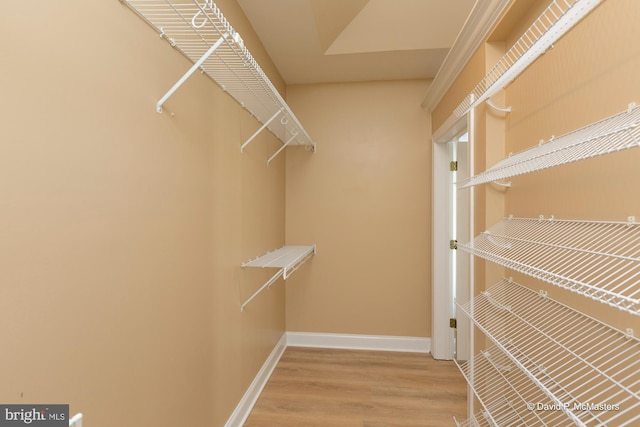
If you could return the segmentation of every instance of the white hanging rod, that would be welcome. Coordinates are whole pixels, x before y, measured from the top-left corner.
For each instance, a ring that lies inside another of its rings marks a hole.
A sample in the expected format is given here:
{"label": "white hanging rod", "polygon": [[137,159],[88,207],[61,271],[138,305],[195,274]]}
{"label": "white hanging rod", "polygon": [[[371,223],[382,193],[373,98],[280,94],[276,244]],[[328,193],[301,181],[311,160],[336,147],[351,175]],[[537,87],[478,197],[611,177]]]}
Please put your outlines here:
{"label": "white hanging rod", "polygon": [[640,146],[640,107],[630,103],[628,110],[559,137],[553,137],[545,142],[541,142],[536,146],[512,155],[501,161],[486,171],[460,183],[463,188],[533,172],[569,163]]}
{"label": "white hanging rod", "polygon": [[476,86],[472,91],[473,98],[467,96],[454,112],[457,117],[463,117],[468,111],[495,94],[515,78],[541,55],[545,52],[578,22],[600,4],[602,0],[554,0],[520,38]]}
{"label": "white hanging rod", "polygon": [[[640,340],[508,279],[503,279],[488,290],[491,300],[481,293],[466,304],[458,306],[494,343],[529,378],[578,425],[606,425],[629,426],[640,419]],[[611,410],[600,411],[597,407],[607,407]],[[511,310],[503,310],[506,305]]]}
{"label": "white hanging rod", "polygon": [[562,411],[551,411],[531,410],[529,405],[533,403],[550,407],[555,404],[540,389],[537,385],[512,363],[504,353],[494,346],[487,350],[483,351],[471,360],[463,363],[455,362],[483,407],[483,418],[489,418],[496,426],[549,426],[558,427],[575,425],[569,416]]}
{"label": "white hanging rod", "polygon": [[520,218],[509,217],[501,221],[467,244],[458,244],[458,248],[475,255],[511,269],[528,275],[635,315],[640,315],[640,226],[632,216],[629,222],[615,222]]}
{"label": "white hanging rod", "polygon": [[[162,37],[195,64],[158,102],[157,108],[160,112],[165,101],[198,69],[205,73],[263,125],[260,130],[268,129],[284,143],[289,141],[289,145],[302,145],[310,147],[315,151],[315,144],[269,79],[244,45],[242,38],[232,27],[212,0],[204,0],[203,4],[195,0],[121,0],[154,28]],[[270,119],[279,114],[285,116],[286,120],[276,121]],[[241,144],[242,150],[250,141]]]}
{"label": "white hanging rod", "polygon": [[278,268],[279,270],[241,305],[241,311],[243,311],[246,305],[265,289],[270,287],[281,275],[285,280],[305,262],[316,253],[316,244],[309,246],[285,246],[249,261],[241,264],[241,267]]}

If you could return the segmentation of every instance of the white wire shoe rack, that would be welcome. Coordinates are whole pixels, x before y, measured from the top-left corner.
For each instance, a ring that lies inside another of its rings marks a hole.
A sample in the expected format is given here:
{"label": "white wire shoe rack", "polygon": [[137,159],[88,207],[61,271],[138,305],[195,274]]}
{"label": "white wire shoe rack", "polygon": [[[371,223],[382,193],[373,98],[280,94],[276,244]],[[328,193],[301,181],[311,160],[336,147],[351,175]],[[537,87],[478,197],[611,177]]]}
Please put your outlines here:
{"label": "white wire shoe rack", "polygon": [[304,263],[316,253],[316,244],[309,246],[286,246],[249,261],[242,264],[241,267],[274,268],[278,268],[278,271],[264,284],[245,301],[241,304],[241,311],[256,297],[265,289],[269,288],[278,278],[282,276],[284,281]]}
{"label": "white wire shoe rack", "polygon": [[625,111],[557,138],[552,137],[546,142],[541,141],[539,145],[509,156],[484,172],[457,184],[463,188],[501,180],[512,177],[611,153],[633,148],[640,146],[640,106],[630,103],[629,108]]}
{"label": "white wire shoe rack", "polygon": [[[467,424],[458,422],[458,426],[468,425],[497,426],[528,426],[539,425],[563,427],[576,425],[563,410],[542,410],[557,407],[551,399],[520,369],[498,348],[493,346],[474,357],[473,361],[469,361],[462,363],[456,363],[468,383],[472,385],[472,390],[484,409],[469,419]],[[474,376],[479,379],[473,381]]]}
{"label": "white wire shoe rack", "polygon": [[533,277],[635,315],[640,315],[640,224],[631,216],[627,222],[613,222],[520,218],[507,217],[468,243],[457,245],[460,249],[513,270]]}
{"label": "white wire shoe rack", "polygon": [[268,159],[268,163],[286,147],[290,145],[303,145],[315,151],[316,145],[245,46],[241,37],[232,27],[212,0],[204,0],[200,3],[196,0],[121,0],[148,23],[167,41],[194,64],[158,101],[156,106],[157,112],[162,112],[164,104],[175,91],[195,72],[199,70],[208,76],[262,124],[258,130],[241,145],[241,152],[259,134],[267,128],[284,144]]}
{"label": "white wire shoe rack", "polygon": [[632,426],[640,422],[640,340],[634,337],[632,330],[622,332],[556,301],[543,292],[536,292],[509,279],[504,279],[465,304],[458,306],[495,345],[473,359],[473,381],[469,362],[459,365],[464,376],[468,379],[484,410],[473,418],[487,421],[490,426],[516,426],[533,425],[556,426],[572,425],[585,426]]}

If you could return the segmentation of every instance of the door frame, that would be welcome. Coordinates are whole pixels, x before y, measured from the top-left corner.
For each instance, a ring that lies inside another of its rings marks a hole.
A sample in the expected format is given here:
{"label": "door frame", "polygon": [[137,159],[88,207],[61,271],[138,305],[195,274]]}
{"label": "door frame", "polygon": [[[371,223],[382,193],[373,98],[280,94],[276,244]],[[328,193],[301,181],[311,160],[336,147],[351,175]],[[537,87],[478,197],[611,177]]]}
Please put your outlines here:
{"label": "door frame", "polygon": [[[474,143],[474,114],[472,109],[467,114],[455,121],[453,125],[446,129],[439,128],[432,136],[432,314],[431,354],[435,359],[452,360],[455,352],[449,320],[453,315],[450,308],[455,297],[452,293],[449,285],[451,278],[451,272],[449,266],[450,251],[449,247],[451,223],[447,208],[452,189],[449,178],[449,151],[448,142],[461,133],[466,128],[469,135],[468,148],[469,175],[473,177]],[[474,206],[474,192],[471,188],[469,204],[469,235],[474,236],[473,220]],[[469,258],[469,295],[473,295],[473,286],[474,268],[473,257]],[[473,328],[469,328],[469,340],[473,343]],[[459,322],[467,319],[458,319]]]}

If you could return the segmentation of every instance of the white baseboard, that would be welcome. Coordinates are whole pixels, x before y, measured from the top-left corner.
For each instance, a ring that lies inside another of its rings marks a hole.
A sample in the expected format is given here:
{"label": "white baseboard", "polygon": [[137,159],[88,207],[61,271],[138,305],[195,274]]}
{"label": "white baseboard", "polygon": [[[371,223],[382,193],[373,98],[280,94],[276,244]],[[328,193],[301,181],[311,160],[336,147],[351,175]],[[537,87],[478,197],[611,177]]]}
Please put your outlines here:
{"label": "white baseboard", "polygon": [[319,333],[286,332],[276,345],[226,423],[224,427],[241,427],[245,422],[282,355],[287,347],[310,347],[346,349],[430,353],[430,338],[414,337],[381,336]]}
{"label": "white baseboard", "polygon": [[244,424],[261,393],[287,346],[287,336],[285,332],[278,342],[254,379],[225,425],[225,427],[240,427]]}
{"label": "white baseboard", "polygon": [[310,347],[367,350],[411,352],[430,353],[430,338],[415,337],[382,336],[339,334],[293,332],[287,332],[287,346],[298,347]]}

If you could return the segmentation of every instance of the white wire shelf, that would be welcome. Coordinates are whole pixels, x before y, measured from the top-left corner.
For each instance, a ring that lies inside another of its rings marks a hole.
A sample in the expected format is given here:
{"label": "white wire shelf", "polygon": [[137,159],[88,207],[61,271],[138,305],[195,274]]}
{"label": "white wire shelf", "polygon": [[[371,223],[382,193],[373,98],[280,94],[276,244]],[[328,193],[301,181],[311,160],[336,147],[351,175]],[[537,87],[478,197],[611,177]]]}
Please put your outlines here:
{"label": "white wire shelf", "polygon": [[[577,426],[632,426],[640,422],[640,341],[631,334],[619,331],[601,322],[549,298],[542,292],[538,293],[509,279],[504,279],[466,304],[458,306],[493,342],[509,359],[512,364],[523,372],[551,401],[553,405],[571,419]],[[500,361],[500,366],[509,366]],[[479,376],[474,372],[474,381]]]}
{"label": "white wire shelf", "polygon": [[559,137],[550,139],[539,145],[512,155],[501,161],[486,171],[459,183],[463,188],[503,179],[594,157],[640,146],[640,107],[632,103],[627,110],[605,119]]}
{"label": "white wire shelf", "polygon": [[542,410],[546,408],[554,408],[554,402],[546,396],[534,382],[528,377],[501,351],[497,347],[493,347],[480,353],[470,361],[463,363],[456,363],[483,407],[482,411],[475,417],[476,422],[480,420],[486,421],[486,425],[503,427],[510,426],[518,427],[525,426],[545,426],[562,427],[575,425],[569,416],[562,410]]}
{"label": "white wire shelf", "polygon": [[316,244],[309,246],[286,246],[249,261],[241,264],[241,267],[274,268],[280,269],[274,275],[241,305],[241,311],[243,311],[246,305],[256,297],[260,293],[267,288],[281,276],[285,280],[305,262],[316,253]]}
{"label": "white wire shelf", "polygon": [[577,23],[602,2],[602,0],[554,0],[509,50],[491,69],[454,111],[452,119],[462,118],[471,109],[485,101],[512,81],[525,69],[556,42]]}
{"label": "white wire shelf", "polygon": [[508,268],[528,275],[635,315],[640,315],[640,227],[631,216],[628,222],[575,221],[571,220],[517,218],[509,217],[501,221],[466,244],[459,244],[458,248]]}
{"label": "white wire shelf", "polygon": [[164,103],[194,71],[200,70],[207,75],[264,125],[241,146],[241,151],[266,127],[283,142],[283,146],[268,160],[271,161],[286,145],[302,145],[312,148],[315,152],[315,145],[294,114],[245,46],[241,37],[232,27],[212,0],[204,0],[201,4],[196,0],[121,0],[152,26],[159,34],[191,61],[194,65],[158,102],[156,108],[160,113]]}

